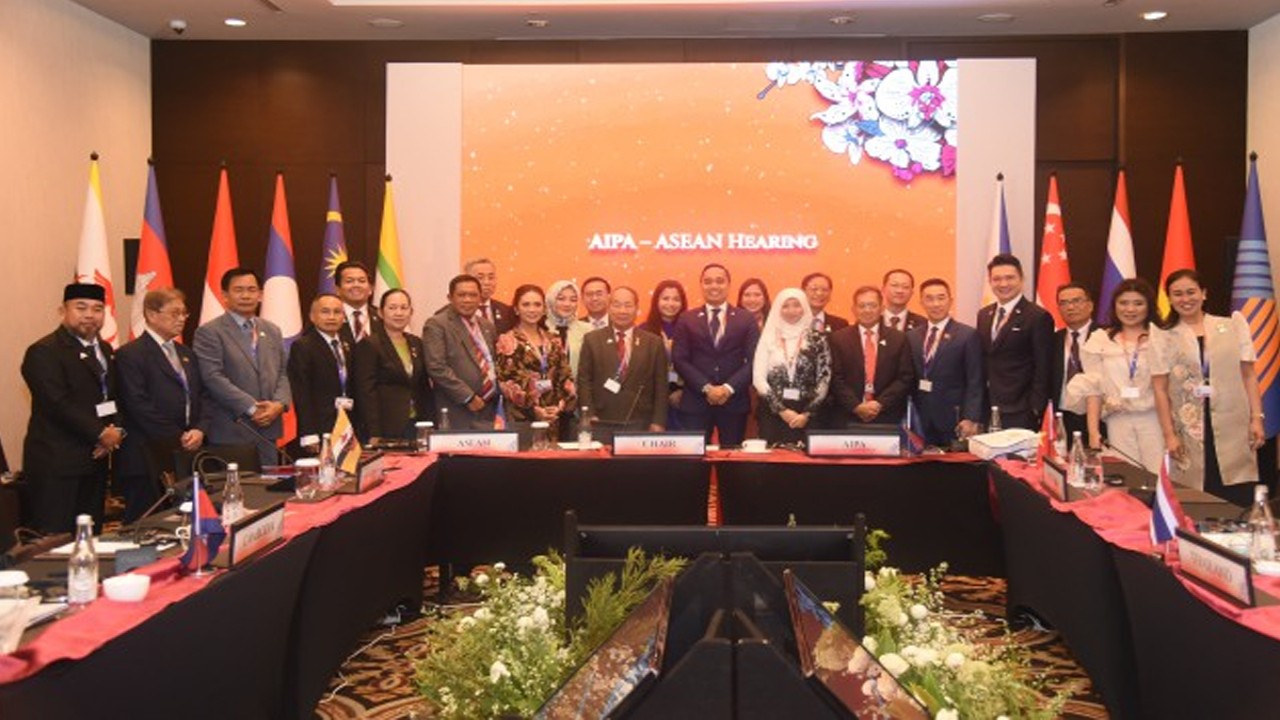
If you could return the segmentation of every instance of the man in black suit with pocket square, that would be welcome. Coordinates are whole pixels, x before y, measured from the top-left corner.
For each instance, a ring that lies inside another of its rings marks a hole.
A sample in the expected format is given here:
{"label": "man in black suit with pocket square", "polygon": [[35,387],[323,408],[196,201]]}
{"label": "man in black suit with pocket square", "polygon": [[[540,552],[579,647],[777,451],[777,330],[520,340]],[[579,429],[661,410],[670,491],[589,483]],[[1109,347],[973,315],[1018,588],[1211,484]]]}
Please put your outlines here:
{"label": "man in black suit with pocket square", "polygon": [[883,298],[880,289],[870,286],[857,288],[854,295],[854,311],[856,323],[832,334],[829,339],[832,356],[832,390],[837,399],[840,420],[847,426],[862,424],[898,424],[905,416],[907,401],[914,384],[915,375],[909,347],[904,334],[885,325],[882,318]]}
{"label": "man in black suit with pocket square", "polygon": [[1020,260],[1011,254],[997,254],[988,264],[988,281],[997,301],[979,310],[977,328],[986,360],[987,390],[987,405],[999,408],[1002,427],[1039,430],[1049,393],[1053,332],[1053,321],[1048,312],[1023,297],[1023,274]]}
{"label": "man in black suit with pocket square", "polygon": [[920,285],[921,303],[926,312],[925,322],[907,333],[917,377],[917,384],[914,398],[923,435],[929,445],[947,449],[955,440],[966,438],[976,433],[983,416],[982,411],[984,387],[982,347],[974,328],[953,319],[950,315],[953,302],[949,285],[941,278],[929,278]]}
{"label": "man in black suit with pocket square", "polygon": [[358,411],[351,399],[348,389],[351,372],[352,345],[340,336],[344,320],[343,303],[337,295],[321,294],[312,301],[309,316],[312,326],[292,344],[287,364],[287,373],[296,412],[299,447],[319,451],[321,435],[330,433],[336,420],[338,405],[345,408],[349,416]]}

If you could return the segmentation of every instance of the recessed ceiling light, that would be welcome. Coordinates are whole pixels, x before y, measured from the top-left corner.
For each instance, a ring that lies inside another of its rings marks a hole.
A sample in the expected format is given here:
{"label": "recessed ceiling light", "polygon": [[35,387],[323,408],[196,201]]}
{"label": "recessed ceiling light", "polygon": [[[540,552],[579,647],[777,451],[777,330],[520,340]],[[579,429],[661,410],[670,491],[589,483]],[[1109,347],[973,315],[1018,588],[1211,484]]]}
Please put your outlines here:
{"label": "recessed ceiling light", "polygon": [[548,27],[550,25],[550,21],[542,18],[528,18],[525,22],[528,27],[540,29]]}
{"label": "recessed ceiling light", "polygon": [[375,18],[368,21],[369,25],[375,28],[382,29],[392,29],[399,28],[404,26],[404,22],[396,19],[388,18]]}
{"label": "recessed ceiling light", "polygon": [[1005,23],[1013,21],[1016,16],[1010,13],[999,12],[980,15],[976,18],[981,22],[990,23]]}
{"label": "recessed ceiling light", "polygon": [[856,20],[855,16],[848,14],[831,17],[829,21],[831,24],[839,26],[848,25],[854,23]]}
{"label": "recessed ceiling light", "polygon": [[235,17],[229,17],[224,20],[224,24],[229,27],[238,28],[247,26],[247,22],[243,19]]}
{"label": "recessed ceiling light", "polygon": [[1104,7],[1115,7],[1121,4],[1122,0],[1103,0],[1102,5]]}
{"label": "recessed ceiling light", "polygon": [[1157,21],[1165,19],[1168,15],[1168,12],[1159,10],[1149,11],[1142,13],[1141,17],[1145,20],[1150,21]]}

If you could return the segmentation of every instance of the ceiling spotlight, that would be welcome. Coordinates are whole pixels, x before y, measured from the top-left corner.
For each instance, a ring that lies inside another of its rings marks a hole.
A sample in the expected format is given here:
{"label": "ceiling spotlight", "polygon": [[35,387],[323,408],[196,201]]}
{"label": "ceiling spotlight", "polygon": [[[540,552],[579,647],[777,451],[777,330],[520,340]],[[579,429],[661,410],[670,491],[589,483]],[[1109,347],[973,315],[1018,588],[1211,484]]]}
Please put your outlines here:
{"label": "ceiling spotlight", "polygon": [[526,26],[533,28],[540,29],[548,27],[550,25],[550,21],[542,18],[528,18],[525,22]]}
{"label": "ceiling spotlight", "polygon": [[229,27],[238,28],[244,27],[248,24],[244,19],[233,17],[224,18],[224,24]]}
{"label": "ceiling spotlight", "polygon": [[1122,0],[1103,0],[1102,5],[1104,7],[1115,7],[1121,4]]}
{"label": "ceiling spotlight", "polygon": [[845,15],[840,15],[829,18],[830,23],[837,26],[842,26],[854,23],[856,20],[855,16],[847,14]]}
{"label": "ceiling spotlight", "polygon": [[1158,21],[1167,18],[1169,12],[1158,10],[1150,11],[1142,13],[1141,17],[1145,20],[1150,21]]}
{"label": "ceiling spotlight", "polygon": [[399,28],[404,26],[404,22],[400,20],[389,18],[375,18],[368,21],[369,25],[375,28],[382,29],[392,29]]}
{"label": "ceiling spotlight", "polygon": [[977,16],[977,20],[986,23],[1004,23],[1011,22],[1015,19],[1015,15],[1009,13],[999,12],[994,13],[989,13]]}

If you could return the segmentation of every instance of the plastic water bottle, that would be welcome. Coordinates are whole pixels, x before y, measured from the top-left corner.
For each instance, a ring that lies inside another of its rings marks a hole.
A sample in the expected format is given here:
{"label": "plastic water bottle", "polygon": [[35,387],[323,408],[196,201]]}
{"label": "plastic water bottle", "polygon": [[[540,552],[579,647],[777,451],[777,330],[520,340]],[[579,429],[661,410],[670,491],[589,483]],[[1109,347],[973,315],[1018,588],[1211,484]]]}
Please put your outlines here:
{"label": "plastic water bottle", "polygon": [[1277,559],[1275,532],[1276,527],[1268,502],[1268,491],[1265,485],[1259,484],[1255,486],[1254,503],[1248,519],[1251,535],[1250,556],[1253,561],[1273,561]]}
{"label": "plastic water bottle", "polygon": [[1073,487],[1084,487],[1086,483],[1085,475],[1086,471],[1086,461],[1085,450],[1081,431],[1074,431],[1072,435],[1068,474],[1068,484]]}
{"label": "plastic water bottle", "polygon": [[441,431],[447,431],[451,430],[449,411],[446,407],[440,408],[439,425],[438,429]]}
{"label": "plastic water bottle", "polygon": [[1068,440],[1065,428],[1064,418],[1062,412],[1056,413],[1054,428],[1055,428],[1055,438],[1053,450],[1056,457],[1064,459],[1068,457]]}
{"label": "plastic water bottle", "polygon": [[75,543],[68,561],[68,603],[75,605],[82,605],[94,601],[98,594],[99,561],[93,543],[93,520],[89,514],[80,514],[76,519],[77,526]]}
{"label": "plastic water bottle", "polygon": [[240,481],[238,463],[227,463],[226,476],[222,497],[222,511],[221,516],[223,527],[229,527],[238,520],[245,516],[244,495]]}
{"label": "plastic water bottle", "polygon": [[318,486],[321,491],[331,491],[337,487],[337,470],[333,455],[329,434],[323,434],[322,439],[320,457],[321,463],[318,478]]}
{"label": "plastic water bottle", "polygon": [[991,407],[989,427],[989,432],[998,432],[1003,429],[999,410],[998,406],[993,405]]}
{"label": "plastic water bottle", "polygon": [[592,437],[591,424],[588,406],[582,406],[580,412],[580,419],[578,435],[578,449],[584,451],[590,450],[592,445]]}

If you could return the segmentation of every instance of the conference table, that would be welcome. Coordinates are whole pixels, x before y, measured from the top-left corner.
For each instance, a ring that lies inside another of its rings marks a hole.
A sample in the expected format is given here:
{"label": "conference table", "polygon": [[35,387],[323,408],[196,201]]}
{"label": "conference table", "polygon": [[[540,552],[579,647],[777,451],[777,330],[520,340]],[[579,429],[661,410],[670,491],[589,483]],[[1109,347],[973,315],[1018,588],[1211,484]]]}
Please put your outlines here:
{"label": "conference table", "polygon": [[[869,527],[887,530],[890,564],[918,573],[946,560],[954,573],[1008,576],[1010,614],[1026,609],[1056,627],[1105,697],[1113,717],[1175,717],[1184,708],[1230,709],[1263,707],[1263,678],[1280,665],[1280,631],[1270,635],[1271,609],[1248,610],[1238,618],[1200,596],[1166,566],[1133,549],[1133,507],[1107,514],[1132,498],[1119,490],[1069,504],[1047,498],[1036,469],[1004,461],[992,464],[964,454],[910,458],[815,459],[793,452],[713,451],[703,458],[616,458],[601,450],[395,457],[386,483],[365,495],[337,497],[310,505],[289,504],[285,544],[239,568],[204,580],[182,577],[168,582],[175,560],[157,562],[161,600],[138,608],[132,622],[114,625],[95,643],[77,645],[76,617],[58,621],[13,656],[0,657],[0,717],[168,716],[260,718],[309,717],[333,673],[371,623],[398,601],[420,601],[423,565],[520,564],[533,555],[563,546],[564,512],[573,509],[582,524],[780,525],[793,519],[800,525],[851,524],[855,513],[864,513]],[[82,614],[100,611],[115,623],[123,609],[101,599]],[[166,595],[174,586],[188,589],[179,598]],[[77,652],[51,653],[70,644]]]}

